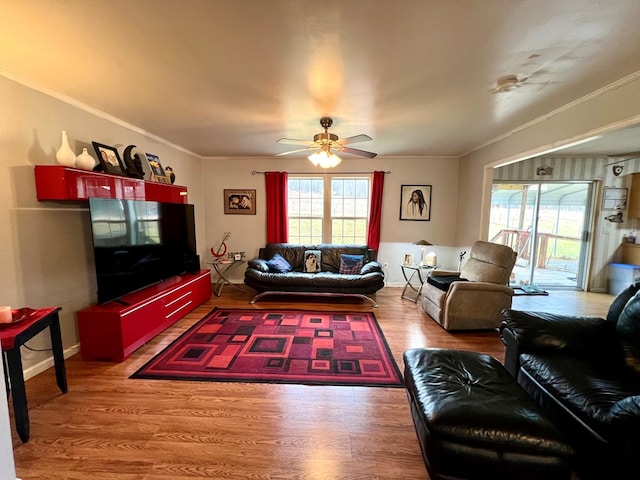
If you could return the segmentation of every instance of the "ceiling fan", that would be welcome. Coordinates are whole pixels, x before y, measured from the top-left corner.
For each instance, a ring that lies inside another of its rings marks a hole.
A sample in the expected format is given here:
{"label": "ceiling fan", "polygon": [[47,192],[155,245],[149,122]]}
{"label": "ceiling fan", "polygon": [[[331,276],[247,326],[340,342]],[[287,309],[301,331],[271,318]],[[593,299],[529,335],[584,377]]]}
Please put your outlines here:
{"label": "ceiling fan", "polygon": [[308,157],[315,164],[327,168],[337,165],[341,160],[338,156],[332,153],[331,149],[336,151],[369,158],[374,158],[378,154],[345,146],[349,144],[367,141],[372,141],[371,137],[365,134],[361,134],[341,139],[335,134],[327,132],[334,122],[331,117],[321,117],[320,124],[325,131],[314,135],[313,141],[283,138],[279,139],[276,143],[294,145],[304,145],[304,148],[276,154],[276,156],[280,156],[287,155],[308,150],[316,150],[316,152]]}
{"label": "ceiling fan", "polygon": [[496,82],[495,86],[491,91],[491,93],[502,93],[511,91],[522,86],[528,79],[528,77],[521,76],[510,74],[498,78]]}

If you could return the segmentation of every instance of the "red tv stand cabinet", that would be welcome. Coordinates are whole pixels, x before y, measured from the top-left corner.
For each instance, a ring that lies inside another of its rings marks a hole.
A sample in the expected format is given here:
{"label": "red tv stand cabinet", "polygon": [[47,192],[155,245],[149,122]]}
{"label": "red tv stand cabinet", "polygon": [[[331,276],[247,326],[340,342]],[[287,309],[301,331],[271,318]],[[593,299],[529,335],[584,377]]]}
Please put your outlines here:
{"label": "red tv stand cabinet", "polygon": [[[120,362],[127,358],[131,353],[211,297],[212,290],[210,270],[206,269],[173,277],[157,284],[126,295],[115,301],[89,307],[77,312],[81,356],[85,360],[103,360]],[[57,165],[39,165],[34,168],[38,201],[86,201],[92,197],[143,200],[177,203],[188,203],[187,188],[183,186],[165,184],[98,172],[89,171]]]}
{"label": "red tv stand cabinet", "polygon": [[181,275],[122,297],[117,301],[113,301],[100,305],[95,305],[77,312],[81,352],[82,360],[96,360],[120,362],[129,357],[131,353],[211,297],[211,287],[210,270],[206,269],[195,273]]}

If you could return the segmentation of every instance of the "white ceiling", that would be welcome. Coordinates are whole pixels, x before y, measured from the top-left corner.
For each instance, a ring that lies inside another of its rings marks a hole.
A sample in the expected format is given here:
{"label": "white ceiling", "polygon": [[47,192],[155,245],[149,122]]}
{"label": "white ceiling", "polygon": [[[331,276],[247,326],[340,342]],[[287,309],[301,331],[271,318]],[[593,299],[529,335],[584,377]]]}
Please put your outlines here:
{"label": "white ceiling", "polygon": [[[281,137],[309,140],[320,131],[319,117],[332,116],[335,122],[330,131],[342,138],[363,133],[373,137],[373,141],[352,146],[387,156],[459,156],[523,124],[640,69],[640,0],[325,0],[0,0],[0,71],[33,87],[68,97],[120,119],[202,156],[255,156],[272,155],[297,148],[275,143]],[[491,94],[497,78],[508,73],[529,78],[521,87],[504,94]],[[601,146],[609,153],[620,153],[625,149],[640,150],[638,135],[630,135],[632,144]]]}

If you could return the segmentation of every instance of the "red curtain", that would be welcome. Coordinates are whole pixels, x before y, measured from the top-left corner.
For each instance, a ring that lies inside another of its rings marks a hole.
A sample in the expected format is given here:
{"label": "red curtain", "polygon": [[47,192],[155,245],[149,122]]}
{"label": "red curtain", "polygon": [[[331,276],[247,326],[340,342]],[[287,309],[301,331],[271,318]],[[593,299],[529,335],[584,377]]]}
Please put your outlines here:
{"label": "red curtain", "polygon": [[287,190],[288,173],[284,172],[265,172],[266,194],[266,213],[267,235],[267,243],[286,243],[288,240],[288,218],[287,205],[288,203]]}
{"label": "red curtain", "polygon": [[384,171],[375,171],[374,173],[371,197],[370,212],[369,224],[367,240],[367,245],[372,249],[378,250],[380,242],[381,214],[382,210],[382,203],[384,180]]}

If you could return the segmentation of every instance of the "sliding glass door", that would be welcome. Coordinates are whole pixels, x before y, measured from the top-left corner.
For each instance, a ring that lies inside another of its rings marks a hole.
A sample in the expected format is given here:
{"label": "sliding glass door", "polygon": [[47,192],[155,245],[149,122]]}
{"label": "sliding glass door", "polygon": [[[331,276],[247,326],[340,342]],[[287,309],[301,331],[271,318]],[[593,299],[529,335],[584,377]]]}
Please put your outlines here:
{"label": "sliding glass door", "polygon": [[497,183],[493,184],[489,233],[490,241],[507,245],[514,249],[518,254],[512,284],[529,283],[544,287],[573,288],[584,289],[586,262],[590,240],[588,229],[593,186],[591,182],[556,183],[549,182],[525,183]]}

